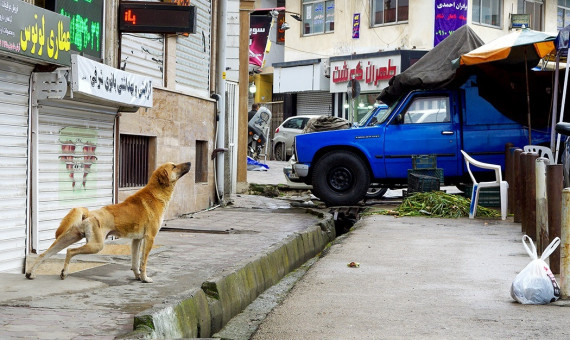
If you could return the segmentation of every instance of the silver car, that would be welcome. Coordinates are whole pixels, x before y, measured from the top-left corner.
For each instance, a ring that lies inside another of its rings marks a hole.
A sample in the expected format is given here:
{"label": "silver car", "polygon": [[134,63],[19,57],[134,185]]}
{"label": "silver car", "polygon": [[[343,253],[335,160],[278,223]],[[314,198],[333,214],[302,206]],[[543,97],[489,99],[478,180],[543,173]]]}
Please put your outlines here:
{"label": "silver car", "polygon": [[299,116],[294,116],[287,119],[275,130],[273,141],[273,154],[275,159],[279,161],[286,161],[292,154],[292,146],[296,135],[301,134],[309,119],[319,116],[311,115],[301,115]]}

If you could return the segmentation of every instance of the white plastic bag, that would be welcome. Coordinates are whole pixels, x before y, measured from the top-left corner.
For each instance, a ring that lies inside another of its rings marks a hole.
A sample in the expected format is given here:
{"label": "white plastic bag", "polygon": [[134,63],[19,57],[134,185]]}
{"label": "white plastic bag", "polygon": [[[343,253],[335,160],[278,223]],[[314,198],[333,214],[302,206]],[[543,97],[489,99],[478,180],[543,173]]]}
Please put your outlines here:
{"label": "white plastic bag", "polygon": [[[546,304],[556,301],[560,296],[560,288],[555,278],[548,265],[544,260],[553,252],[560,243],[560,240],[557,236],[544,251],[541,257],[538,259],[536,248],[530,236],[524,235],[522,239],[525,248],[532,260],[515,278],[511,286],[511,297],[518,302],[522,304]],[[527,245],[526,241],[529,242],[531,249]]]}

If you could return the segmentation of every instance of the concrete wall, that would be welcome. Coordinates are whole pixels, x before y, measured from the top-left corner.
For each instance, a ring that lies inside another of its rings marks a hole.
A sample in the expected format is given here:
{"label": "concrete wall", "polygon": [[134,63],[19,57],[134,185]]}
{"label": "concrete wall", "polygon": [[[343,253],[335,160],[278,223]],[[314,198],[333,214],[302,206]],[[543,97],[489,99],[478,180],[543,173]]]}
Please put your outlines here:
{"label": "concrete wall", "polygon": [[[140,109],[134,113],[122,113],[119,119],[120,133],[140,135],[156,137],[156,154],[154,158],[156,166],[171,161],[177,163],[192,161],[191,171],[177,184],[172,201],[170,203],[166,218],[172,218],[180,215],[205,209],[211,206],[216,201],[214,181],[214,163],[209,157],[214,149],[215,113],[215,102],[206,99],[194,97],[171,91],[154,88],[154,104],[152,108],[146,109]],[[207,141],[208,147],[208,181],[201,183],[195,183],[196,157],[196,140],[201,141]],[[128,196],[134,193],[137,189],[119,189],[119,201],[123,201]]]}

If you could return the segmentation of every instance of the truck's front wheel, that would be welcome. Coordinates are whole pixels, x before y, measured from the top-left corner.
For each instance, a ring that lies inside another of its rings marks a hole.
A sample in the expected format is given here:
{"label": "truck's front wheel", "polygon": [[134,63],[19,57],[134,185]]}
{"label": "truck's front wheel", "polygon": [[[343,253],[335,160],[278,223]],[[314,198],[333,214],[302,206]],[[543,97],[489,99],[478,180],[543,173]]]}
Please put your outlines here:
{"label": "truck's front wheel", "polygon": [[352,205],[364,198],[370,185],[370,175],[367,167],[363,160],[353,152],[347,151],[333,151],[326,154],[318,160],[313,171],[312,180],[315,195],[329,206]]}

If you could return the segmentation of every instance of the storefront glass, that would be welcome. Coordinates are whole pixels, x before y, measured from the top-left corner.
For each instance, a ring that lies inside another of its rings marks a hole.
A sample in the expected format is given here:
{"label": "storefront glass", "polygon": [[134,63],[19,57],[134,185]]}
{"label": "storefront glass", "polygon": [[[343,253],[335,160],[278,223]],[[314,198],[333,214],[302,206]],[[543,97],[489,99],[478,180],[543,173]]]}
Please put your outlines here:
{"label": "storefront glass", "polygon": [[345,103],[344,107],[345,111],[345,115],[350,121],[355,122],[359,122],[368,112],[374,108],[374,104],[377,103],[376,99],[380,93],[370,93],[362,94],[357,97],[353,100],[349,99]]}

